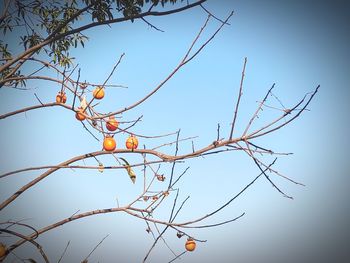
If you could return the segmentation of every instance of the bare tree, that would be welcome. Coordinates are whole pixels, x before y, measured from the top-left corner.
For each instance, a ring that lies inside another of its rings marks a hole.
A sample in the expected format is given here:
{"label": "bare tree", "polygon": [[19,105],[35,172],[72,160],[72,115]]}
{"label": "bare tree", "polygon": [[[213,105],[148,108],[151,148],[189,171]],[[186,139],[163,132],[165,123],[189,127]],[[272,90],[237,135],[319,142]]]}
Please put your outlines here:
{"label": "bare tree", "polygon": [[[288,108],[283,106],[273,109],[281,113],[278,117],[255,129],[252,125],[265,107],[270,107],[267,101],[271,98],[279,100],[272,92],[276,84],[269,89],[246,125],[243,133],[238,134],[235,129],[243,91],[247,58],[244,59],[238,93],[232,108],[232,120],[229,134],[222,134],[219,123],[217,128],[216,140],[208,142],[204,148],[195,149],[193,141],[195,137],[182,138],[179,130],[168,134],[152,136],[137,134],[133,131],[143,116],[133,120],[123,119],[122,114],[141,105],[157,92],[182,68],[198,56],[228,22],[233,12],[223,19],[218,18],[203,6],[205,0],[182,3],[175,8],[169,8],[166,0],[158,1],[113,1],[101,0],[67,1],[63,3],[54,1],[26,1],[4,0],[0,23],[4,35],[9,33],[17,34],[21,28],[26,32],[18,41],[23,43],[23,51],[15,55],[11,53],[5,40],[1,40],[0,47],[2,56],[0,70],[0,84],[2,89],[28,89],[31,80],[50,81],[60,85],[55,102],[44,102],[37,96],[37,104],[0,115],[0,119],[15,118],[17,114],[50,107],[60,107],[72,112],[81,123],[84,130],[101,143],[102,150],[86,153],[66,160],[54,166],[29,167],[1,174],[0,179],[21,174],[31,171],[36,171],[40,173],[36,178],[20,187],[17,191],[1,202],[0,207],[1,212],[44,179],[61,169],[122,170],[129,175],[132,183],[136,180],[143,180],[143,186],[138,195],[130,202],[113,207],[77,213],[39,229],[33,227],[20,221],[6,220],[0,222],[0,235],[12,235],[19,239],[12,244],[1,244],[0,256],[3,261],[10,255],[16,256],[15,249],[28,242],[37,248],[45,262],[49,262],[49,257],[36,239],[45,233],[65,224],[98,214],[115,213],[124,213],[145,222],[147,232],[152,234],[154,241],[142,261],[147,261],[154,247],[161,241],[165,243],[174,257],[173,261],[195,248],[196,242],[205,242],[187,233],[187,229],[193,229],[214,227],[230,223],[242,217],[244,213],[213,224],[208,224],[204,221],[227,207],[260,178],[265,178],[283,197],[290,198],[274,181],[273,176],[278,176],[296,184],[301,184],[277,171],[273,166],[279,155],[288,155],[289,153],[277,152],[257,144],[254,139],[276,132],[296,119],[305,111],[317,92],[319,87]],[[128,21],[141,20],[156,30],[161,30],[146,19],[151,16],[165,16],[194,8],[201,8],[208,16],[178,63],[171,72],[142,98],[119,109],[112,108],[107,112],[99,112],[96,106],[103,97],[107,89],[124,86],[108,82],[124,58],[122,53],[103,83],[80,80],[80,69],[69,56],[69,49],[83,43],[88,39],[83,33],[86,29]],[[230,199],[209,213],[184,222],[178,221],[177,217],[189,198],[180,201],[178,183],[188,171],[188,168],[178,175],[174,168],[180,162],[214,154],[229,154],[238,151],[250,157],[257,169],[257,176],[239,192]],[[174,231],[179,238],[186,236],[188,244],[187,250],[177,253],[168,245],[164,237],[165,231]],[[138,138],[142,138],[145,142],[149,139],[164,138],[169,140],[153,148],[139,147]],[[172,201],[168,220],[159,219],[156,212],[170,197]],[[219,21],[220,25],[208,38],[203,40],[203,33],[212,19]],[[115,136],[121,133],[130,134],[125,148],[115,147]],[[192,151],[179,155],[181,143],[192,140]],[[98,159],[104,155],[113,156],[114,163],[104,164]],[[159,172],[161,165],[171,164],[167,177]],[[36,65],[38,69],[31,72],[22,70],[24,65],[29,63]],[[106,235],[81,262],[87,262],[89,257],[107,237]],[[96,165],[81,165],[76,163],[83,160],[95,160]],[[142,161],[138,162],[130,162],[130,155],[139,155]],[[163,190],[157,190],[156,181],[163,182]],[[172,147],[173,154],[163,151],[166,145]],[[161,11],[153,11],[159,3],[166,9]],[[46,72],[53,72],[59,77],[53,78]],[[23,234],[23,229],[32,231],[30,235]],[[263,156],[273,156],[267,163]],[[68,247],[68,243],[59,261],[63,258]],[[67,103],[67,97],[72,98],[71,103]],[[198,46],[199,40],[203,43]],[[47,60],[43,59],[46,54]]]}

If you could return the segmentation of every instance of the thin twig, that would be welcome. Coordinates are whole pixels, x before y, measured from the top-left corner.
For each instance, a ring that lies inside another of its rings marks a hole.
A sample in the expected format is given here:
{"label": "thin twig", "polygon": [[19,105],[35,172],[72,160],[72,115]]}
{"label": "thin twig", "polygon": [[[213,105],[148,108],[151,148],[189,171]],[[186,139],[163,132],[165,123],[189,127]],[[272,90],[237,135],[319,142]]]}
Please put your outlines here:
{"label": "thin twig", "polygon": [[247,152],[257,166],[261,172],[274,188],[279,192],[285,197],[291,199],[293,199],[294,198],[286,194],[278,187],[277,186],[270,178],[266,173],[267,169],[263,170],[258,160],[254,155],[250,148],[249,144],[245,141],[248,151],[249,152]]}
{"label": "thin twig", "polygon": [[262,101],[259,105],[257,109],[251,118],[248,124],[243,133],[242,137],[244,137],[248,131],[255,118],[256,118],[259,112],[262,108],[263,105],[266,101],[268,96],[274,87],[275,85],[275,84],[274,82],[271,88],[270,88]]}
{"label": "thin twig", "polygon": [[[309,105],[313,98],[317,93],[320,87],[320,85],[319,84],[313,92],[312,92],[310,97],[305,104],[298,112],[295,116],[289,119],[289,120],[282,124],[264,132],[260,132],[263,130],[271,126],[272,124],[278,122],[276,121],[248,135],[249,138],[251,139],[259,137],[275,131],[285,126],[289,123],[296,119],[296,118],[300,116],[301,113],[305,111],[307,106]],[[285,112],[281,117],[282,118],[289,114],[297,108],[303,103],[306,98],[306,95],[300,102],[291,109]]]}
{"label": "thin twig", "polygon": [[217,127],[217,137],[216,141],[219,141],[220,137],[220,125],[218,122]]}
{"label": "thin twig", "polygon": [[170,187],[171,190],[174,186],[181,178],[189,169],[191,167],[188,166],[183,172],[173,183]]}
{"label": "thin twig", "polygon": [[155,26],[149,22],[144,18],[141,18],[144,22],[152,28],[156,30],[162,32],[166,32],[162,30]]}
{"label": "thin twig", "polygon": [[34,94],[36,98],[39,102],[41,105],[42,107],[44,105],[35,92]]}
{"label": "thin twig", "polygon": [[23,220],[17,221],[16,222],[12,221],[8,221],[3,223],[0,223],[1,224],[11,224],[4,229],[8,229],[14,225],[17,225],[26,227],[32,230],[35,234],[36,235],[32,238],[35,239],[39,236],[39,235],[38,231],[33,227],[27,224],[21,223],[20,222],[20,221],[24,221]]}
{"label": "thin twig", "polygon": [[257,176],[237,194],[228,201],[221,206],[217,209],[203,217],[196,220],[200,221],[213,215],[217,213],[223,209],[227,206],[237,198],[243,193],[252,185],[253,185],[258,178],[274,164],[277,159],[276,157],[273,162],[262,172]]}
{"label": "thin twig", "polygon": [[[21,238],[33,244],[38,250],[42,256],[45,262],[48,263],[50,263],[49,262],[48,258],[43,250],[41,245],[38,243],[34,241],[32,237],[27,237],[19,233],[6,229],[0,229],[0,232],[4,232]],[[10,246],[7,251],[8,254],[12,249],[13,246]]]}
{"label": "thin twig", "polygon": [[212,35],[204,44],[203,43],[199,49],[189,58],[184,61],[183,60],[183,65],[186,64],[198,55],[205,46],[211,41],[222,28],[227,22],[231,17],[233,14],[233,10],[217,30]]}
{"label": "thin twig", "polygon": [[70,244],[70,242],[69,240],[62,254],[61,255],[59,260],[58,263],[60,263],[64,256]]}
{"label": "thin twig", "polygon": [[77,92],[79,84],[80,74],[80,69],[79,67],[78,73],[78,77],[76,83],[76,88],[75,88],[73,100],[72,107],[74,109],[76,97],[77,96]]}
{"label": "thin twig", "polygon": [[83,261],[86,261],[86,263],[88,259],[91,255],[103,242],[109,235],[108,233],[93,249]]}
{"label": "thin twig", "polygon": [[64,91],[64,87],[65,79],[66,79],[65,76],[66,71],[66,67],[64,67],[63,74],[62,73],[62,78],[61,91],[60,89],[61,95]]}
{"label": "thin twig", "polygon": [[[105,86],[105,85],[110,78],[113,74],[118,65],[120,64],[121,60],[125,54],[126,53],[122,53],[122,54],[119,59],[115,66],[113,68],[111,72],[107,78],[102,85],[103,89]],[[95,100],[95,97],[92,97],[92,98],[85,109],[83,109],[83,111],[84,113],[87,108],[90,108],[91,103]],[[101,92],[102,89],[99,89],[96,95],[100,92]]]}
{"label": "thin twig", "polygon": [[[174,171],[176,163],[175,161],[172,165],[171,174],[169,182],[168,189],[169,189],[172,183],[173,178],[174,174]],[[176,143],[175,152],[174,156],[177,156],[179,143],[179,138],[180,132],[181,130],[179,129],[177,133]]]}
{"label": "thin twig", "polygon": [[81,122],[81,123],[86,131],[88,131],[92,137],[98,141],[100,141],[100,139],[95,136],[87,127],[84,122]]}
{"label": "thin twig", "polygon": [[242,214],[232,219],[217,223],[213,224],[208,224],[204,225],[194,226],[191,228],[209,228],[219,226],[233,222],[237,220],[245,215],[245,213],[242,213]]}
{"label": "thin twig", "polygon": [[231,127],[231,131],[230,134],[229,139],[232,139],[234,131],[239,106],[242,95],[243,83],[245,74],[245,70],[247,61],[247,57],[245,57],[244,62],[243,69],[242,71],[240,85],[239,92],[235,108],[233,120]]}
{"label": "thin twig", "polygon": [[[194,137],[189,137],[182,139],[177,140],[167,143],[160,145],[156,147],[152,148],[152,150],[155,150],[165,146],[170,146],[177,142],[177,141],[180,142],[181,142],[193,139],[198,138],[198,136],[192,136]],[[172,133],[175,134],[177,133]],[[154,138],[153,136],[152,138]]]}
{"label": "thin twig", "polygon": [[168,262],[169,263],[173,262],[178,259],[183,255],[188,252],[186,251],[186,249],[185,251],[175,257],[175,258]]}
{"label": "thin twig", "polygon": [[[159,235],[160,235],[163,242],[166,246],[171,252],[174,256],[178,256],[177,255],[166,241],[164,237],[163,236],[164,232],[162,235],[160,232],[158,226],[157,228],[157,224],[154,223],[154,225]],[[167,225],[166,228],[168,227]]]}
{"label": "thin twig", "polygon": [[104,88],[105,86],[105,85],[113,74],[116,69],[121,62],[122,58],[124,57],[125,53],[122,53],[118,61],[114,67],[113,68],[111,72],[107,78],[102,85]]}

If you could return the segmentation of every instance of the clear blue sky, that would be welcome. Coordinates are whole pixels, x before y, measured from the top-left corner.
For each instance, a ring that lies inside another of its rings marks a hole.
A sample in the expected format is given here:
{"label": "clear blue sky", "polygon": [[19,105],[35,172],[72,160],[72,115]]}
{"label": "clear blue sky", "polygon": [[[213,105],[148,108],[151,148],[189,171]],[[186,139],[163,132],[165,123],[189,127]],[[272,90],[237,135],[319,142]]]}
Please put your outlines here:
{"label": "clear blue sky", "polygon": [[[209,1],[204,6],[220,18],[227,16],[232,9],[235,13],[230,22],[204,50],[198,57],[183,68],[155,95],[138,108],[125,114],[124,119],[133,119],[143,114],[143,121],[134,128],[134,132],[154,135],[172,132],[181,128],[181,137],[198,136],[194,143],[197,149],[215,140],[217,123],[221,124],[223,137],[228,135],[244,57],[248,58],[241,111],[238,120],[238,132],[243,129],[268,89],[276,82],[274,92],[288,108],[320,84],[319,92],[304,114],[292,124],[258,142],[263,146],[278,151],[293,152],[294,156],[280,157],[275,167],[285,175],[303,183],[306,187],[298,186],[277,177],[272,177],[284,191],[294,197],[293,201],[282,197],[262,178],[240,198],[206,223],[213,223],[234,217],[246,212],[245,216],[236,222],[218,228],[187,231],[192,235],[208,242],[199,244],[195,252],[186,254],[179,262],[348,262],[350,258],[347,248],[350,241],[349,224],[349,164],[347,152],[349,148],[350,49],[350,6],[345,1]],[[120,24],[86,31],[90,39],[85,48],[71,51],[81,69],[81,79],[91,82],[103,82],[122,53],[127,53],[110,83],[127,85],[128,89],[107,89],[105,99],[99,109],[106,112],[126,106],[137,100],[154,88],[178,63],[206,18],[205,11],[197,9],[166,17],[149,18],[150,22],[166,32],[154,31],[141,21]],[[100,174],[96,171],[64,170],[52,175],[25,193],[1,214],[1,221],[9,219],[30,218],[27,222],[38,228],[52,223],[76,212],[116,206],[116,196],[120,203],[125,203],[142,190],[142,179],[132,186],[126,174],[120,171],[110,171]],[[1,173],[29,166],[53,165],[79,154],[99,150],[101,143],[93,139],[74,118],[73,113],[58,107],[29,112],[0,121]],[[66,225],[38,239],[56,262],[69,239],[71,243],[65,262],[80,262],[105,235],[110,235],[90,258],[92,262],[122,262],[140,262],[153,240],[145,231],[145,223],[123,214],[111,214],[92,217]],[[179,185],[181,199],[192,196],[177,219],[182,221],[201,216],[211,211],[237,193],[260,172],[245,154],[237,152],[206,157],[189,161],[176,167],[179,174],[188,166],[192,166]],[[34,92],[45,102],[52,101],[60,87],[51,83],[32,82],[30,92],[0,88],[0,112],[4,113],[20,107],[36,104]],[[38,173],[24,173],[2,179],[0,186],[0,199],[8,197],[19,187],[35,177]],[[161,243],[150,256],[150,262],[168,262],[172,257],[170,251]],[[164,237],[176,252],[182,252],[184,239],[178,240],[175,232],[169,231]],[[203,37],[208,37],[220,24],[212,18]],[[265,110],[257,125],[273,117],[274,111]],[[191,150],[191,142],[181,144],[180,152],[184,153]],[[160,143],[156,140],[139,141],[150,148]],[[116,140],[121,146],[127,136],[122,134]],[[107,164],[114,160],[107,157],[100,159]],[[160,218],[167,218],[169,213],[159,213]],[[165,166],[161,169],[167,174],[170,166]]]}

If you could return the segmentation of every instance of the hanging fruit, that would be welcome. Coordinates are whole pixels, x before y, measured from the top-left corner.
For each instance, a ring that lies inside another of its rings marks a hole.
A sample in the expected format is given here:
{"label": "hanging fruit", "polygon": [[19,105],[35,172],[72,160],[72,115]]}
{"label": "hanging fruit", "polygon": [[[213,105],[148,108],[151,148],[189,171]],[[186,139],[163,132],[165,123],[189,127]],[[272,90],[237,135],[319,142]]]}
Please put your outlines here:
{"label": "hanging fruit", "polygon": [[66,92],[58,92],[58,94],[56,96],[56,102],[58,103],[62,103],[62,104],[66,103],[67,97],[65,93]]}
{"label": "hanging fruit", "polygon": [[77,120],[82,121],[86,119],[86,117],[84,113],[83,114],[83,109],[79,107],[77,112],[76,113],[75,117],[76,117]]}
{"label": "hanging fruit", "polygon": [[129,149],[133,150],[137,148],[138,146],[138,139],[133,135],[132,135],[128,137],[126,141],[126,148]]}
{"label": "hanging fruit", "polygon": [[115,118],[114,116],[110,116],[107,122],[106,121],[106,126],[107,130],[111,131],[115,131],[118,127],[119,123],[118,122]]}
{"label": "hanging fruit", "polygon": [[105,93],[104,88],[101,86],[96,87],[93,91],[93,97],[96,99],[102,99],[104,97]]}
{"label": "hanging fruit", "polygon": [[185,244],[185,246],[186,250],[191,252],[195,250],[196,246],[196,242],[191,238],[188,238]]}
{"label": "hanging fruit", "polygon": [[116,142],[113,137],[107,136],[104,138],[103,145],[103,149],[107,151],[114,151],[116,147]]}

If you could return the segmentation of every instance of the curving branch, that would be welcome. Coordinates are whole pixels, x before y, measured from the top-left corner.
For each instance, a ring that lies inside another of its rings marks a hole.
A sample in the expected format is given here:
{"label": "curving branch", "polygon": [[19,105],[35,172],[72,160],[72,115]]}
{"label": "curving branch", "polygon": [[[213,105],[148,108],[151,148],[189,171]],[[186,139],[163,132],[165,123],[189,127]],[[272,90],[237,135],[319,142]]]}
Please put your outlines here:
{"label": "curving branch", "polygon": [[[244,213],[237,217],[226,221],[211,225],[201,226],[191,226],[194,224],[200,222],[217,213],[226,207],[236,199],[252,185],[256,182],[256,180],[264,173],[261,173],[252,181],[237,194],[224,204],[217,209],[203,216],[198,218],[191,221],[176,223],[173,222],[177,215],[180,210],[187,199],[183,203],[173,217],[168,221],[164,221],[155,219],[144,215],[145,214],[149,215],[153,213],[153,211],[148,209],[149,208],[143,209],[132,207],[132,205],[135,201],[126,206],[94,210],[83,213],[73,215],[48,226],[38,230],[34,233],[20,240],[14,244],[8,250],[11,251],[18,247],[27,241],[32,240],[35,236],[40,235],[48,231],[61,226],[70,222],[94,215],[111,213],[120,212],[124,212],[137,218],[150,222],[167,226],[174,228],[197,228],[212,227],[232,222],[238,219],[244,215]],[[271,166],[275,163],[276,159],[268,166]],[[135,200],[138,200],[143,194]],[[263,171],[265,171],[269,168],[267,168]],[[174,200],[174,205],[176,202]]]}
{"label": "curving branch", "polygon": [[[216,141],[203,148],[193,152],[181,155],[170,155],[153,150],[145,149],[136,149],[132,151],[125,149],[118,149],[112,152],[116,154],[128,153],[127,154],[133,153],[149,155],[152,155],[159,158],[162,162],[173,162],[201,156],[215,149],[242,141],[246,142],[250,139],[263,135],[257,133],[263,130],[259,128],[258,132],[254,132],[248,135],[229,140]],[[64,162],[60,164],[56,167],[49,170],[27,184],[22,187],[15,193],[1,204],[0,205],[0,211],[13,201],[20,195],[27,190],[45,178],[49,175],[58,170],[60,166],[67,166],[77,161],[82,160],[86,158],[95,157],[101,155],[108,154],[111,152],[101,151],[97,151],[75,157]],[[287,121],[277,127],[263,133],[266,134],[275,131],[289,123],[297,118],[309,104],[314,96],[317,92],[319,88],[319,85],[307,101],[300,111],[293,117]],[[254,156],[253,152],[251,151],[248,143],[246,143],[248,150],[249,154],[262,172],[262,169],[259,163]],[[301,105],[304,101],[305,97],[292,109],[292,110],[297,107]],[[265,175],[265,177],[274,185],[272,181]],[[283,116],[276,120],[281,120],[285,115],[284,113]],[[267,125],[264,129],[271,126],[272,125]],[[273,121],[272,124],[276,123],[278,121]],[[275,188],[279,190],[278,187]],[[249,127],[249,123],[247,127]]]}
{"label": "curving branch", "polygon": [[[232,11],[225,20],[211,36],[208,40],[197,49],[191,57],[189,57],[190,53],[206,27],[210,18],[210,14],[207,19],[192,42],[189,48],[184,56],[180,62],[170,74],[162,81],[157,85],[158,86],[138,101],[129,106],[123,108],[119,110],[105,114],[100,114],[95,112],[91,106],[92,101],[93,102],[94,98],[90,101],[86,107],[88,109],[92,112],[94,112],[94,115],[90,116],[84,111],[83,113],[87,119],[92,121],[96,120],[100,120],[106,118],[110,116],[119,115],[138,106],[147,100],[159,90],[166,83],[186,64],[199,54],[203,49],[217,34],[231,17],[234,13]],[[41,105],[33,106],[23,109],[1,115],[0,116],[0,120],[17,114],[23,112],[44,107],[54,106],[46,103]],[[76,89],[71,88],[64,84],[64,81],[59,80],[43,76],[32,76],[27,79],[41,79],[53,81],[61,84],[68,88],[76,97],[77,94]],[[66,74],[53,66],[50,66],[63,76],[63,78],[67,80],[74,86],[75,81],[64,75]],[[103,85],[105,85],[108,80],[113,73],[116,68],[119,64],[124,54],[122,54],[115,66]],[[26,79],[26,77],[16,77],[12,78],[6,79],[6,82],[10,80],[11,81],[17,80]],[[47,66],[48,63],[37,59],[31,59],[41,63]],[[68,107],[67,105],[66,109],[74,110],[73,107]]]}
{"label": "curving branch", "polygon": [[[33,238],[29,238],[24,235],[21,234],[11,230],[7,229],[0,229],[0,233],[2,232],[10,234],[14,236],[16,236],[20,238],[33,244],[38,250],[42,256],[43,258],[46,263],[49,263],[48,257],[47,256],[43,250],[41,245],[33,240]],[[11,245],[6,252],[5,256],[13,250],[14,249]],[[37,234],[36,232],[35,235]]]}
{"label": "curving branch", "polygon": [[[205,49],[233,16],[233,11],[224,19],[218,18],[202,5],[207,0],[202,0],[166,11],[153,11],[154,3],[149,7],[148,11],[135,15],[113,18],[104,21],[90,22],[83,21],[76,29],[71,27],[77,18],[88,16],[99,1],[93,0],[70,15],[40,42],[13,58],[5,58],[1,60],[0,71],[4,77],[0,82],[0,87],[14,87],[26,80],[48,81],[59,84],[59,94],[68,93],[73,96],[73,104],[57,103],[46,103],[40,100],[38,95],[34,94],[40,104],[27,107],[0,115],[0,120],[33,110],[59,106],[74,113],[78,112],[84,115],[85,119],[81,118],[82,127],[98,141],[102,138],[111,137],[121,133],[141,137],[144,141],[143,147],[132,149],[116,149],[112,151],[99,150],[72,157],[58,164],[24,168],[0,174],[0,179],[13,175],[30,171],[39,171],[37,177],[22,186],[0,204],[0,212],[13,203],[25,192],[52,174],[61,169],[87,169],[103,171],[105,169],[121,169],[128,174],[134,184],[136,176],[134,168],[141,171],[141,176],[137,173],[137,180],[143,180],[140,192],[129,203],[120,205],[118,198],[115,207],[93,210],[80,213],[79,210],[73,214],[38,230],[26,224],[10,221],[0,223],[7,226],[1,232],[13,235],[20,238],[6,250],[7,254],[29,241],[36,246],[46,263],[48,259],[42,248],[35,240],[43,234],[71,222],[97,215],[121,212],[145,222],[147,232],[152,234],[153,241],[143,260],[145,262],[160,240],[166,245],[175,258],[171,262],[179,258],[187,251],[178,253],[170,247],[164,236],[167,231],[176,231],[179,238],[184,236],[200,242],[207,242],[192,236],[186,231],[221,226],[235,221],[246,215],[240,211],[236,216],[206,225],[207,220],[226,208],[253,185],[261,176],[277,191],[285,197],[292,199],[274,181],[274,176],[279,176],[297,185],[304,185],[271,168],[277,160],[276,156],[286,156],[292,153],[275,151],[260,145],[254,140],[276,131],[287,125],[299,117],[307,108],[320,88],[319,84],[314,91],[307,94],[291,108],[285,108],[281,101],[272,92],[275,84],[268,90],[264,98],[258,102],[257,108],[247,123],[242,134],[233,136],[240,108],[246,69],[247,58],[244,58],[237,98],[233,106],[233,118],[228,136],[223,137],[218,123],[214,142],[206,142],[201,148],[195,149],[193,141],[197,136],[180,138],[180,131],[157,135],[147,135],[133,131],[142,121],[143,115],[135,119],[124,119],[123,113],[138,107],[159,91],[176,73]],[[94,27],[139,19],[155,29],[160,30],[145,19],[152,16],[164,16],[184,11],[197,6],[201,7],[208,16],[173,69],[152,88],[130,105],[101,113],[94,97],[86,101],[86,97],[94,92],[88,87],[126,87],[121,85],[107,84],[126,54],[122,53],[102,84],[80,80],[81,69],[77,65],[71,70],[63,69],[59,66],[34,57],[35,53],[56,41]],[[177,172],[177,164],[187,160],[222,153],[230,153],[242,150],[253,162],[257,169],[257,176],[237,193],[232,193],[228,200],[223,201],[208,212],[181,223],[177,218],[191,196],[180,198],[178,184],[188,171],[189,167]],[[265,107],[276,111],[280,114],[255,129],[251,128]],[[197,46],[212,18],[220,22],[214,31]],[[159,210],[169,199],[173,201],[169,208],[169,215],[165,220],[158,217]],[[27,61],[31,61],[36,67],[24,76],[19,74],[20,67]],[[11,15],[11,0],[4,1],[5,9],[0,17],[0,23],[7,15]],[[147,140],[158,138],[167,138],[168,140],[150,148],[146,147]],[[192,150],[180,152],[181,142],[192,140]],[[270,94],[280,103],[282,108],[269,106],[267,101]],[[17,231],[13,231],[10,227],[25,227],[32,233],[26,236]],[[99,159],[106,154],[113,158],[105,166]],[[109,127],[112,116],[118,120],[118,126],[114,129]],[[140,157],[129,164],[124,158],[129,155]],[[29,30],[35,27],[34,21],[25,21],[25,26]],[[87,262],[88,258],[104,240],[106,235],[82,262]],[[92,160],[94,164],[80,165],[78,161]],[[45,75],[47,72],[58,76],[56,78]],[[165,167],[170,169],[165,173],[161,170]],[[59,261],[61,260],[69,244],[68,243]],[[118,14],[124,9],[117,9]],[[175,140],[170,136],[176,136]],[[268,157],[267,161],[262,157]]]}
{"label": "curving branch", "polygon": [[[28,49],[21,54],[6,63],[0,67],[0,72],[2,72],[10,67],[21,59],[31,57],[31,55],[39,50],[45,46],[53,42],[63,38],[70,35],[84,31],[91,28],[103,25],[108,25],[116,23],[138,19],[144,18],[150,16],[164,16],[173,14],[185,11],[194,7],[198,6],[207,0],[201,0],[191,4],[178,8],[166,11],[149,11],[141,13],[140,14],[131,16],[118,18],[104,21],[94,22],[79,27],[63,33],[57,33],[72,20],[88,10],[92,6],[94,2],[82,9],[76,12],[66,23],[62,24],[62,27],[59,27],[50,35],[42,42]],[[1,86],[7,79],[0,81]]]}

